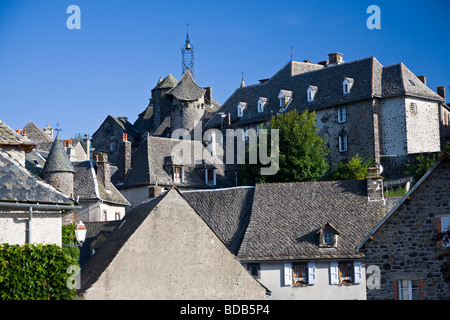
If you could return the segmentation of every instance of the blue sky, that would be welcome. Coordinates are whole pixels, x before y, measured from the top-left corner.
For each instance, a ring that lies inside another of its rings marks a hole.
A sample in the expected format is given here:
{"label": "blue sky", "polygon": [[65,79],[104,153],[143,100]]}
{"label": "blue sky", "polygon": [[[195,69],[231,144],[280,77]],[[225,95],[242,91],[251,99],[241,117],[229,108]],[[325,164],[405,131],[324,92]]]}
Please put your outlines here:
{"label": "blue sky", "polygon": [[[67,139],[79,132],[93,134],[108,115],[126,116],[132,124],[148,104],[151,93],[159,78],[171,74],[177,79],[181,78],[181,47],[185,40],[188,22],[191,42],[195,47],[195,80],[201,86],[212,86],[215,99],[221,104],[239,87],[242,71],[247,85],[271,76],[290,60],[290,47],[294,47],[294,60],[302,61],[306,59],[316,62],[327,59],[328,52],[342,52],[346,62],[374,55],[384,66],[403,62],[413,73],[427,75],[427,85],[434,90],[440,85],[450,86],[450,0],[411,1],[352,0],[342,1],[267,1],[263,0],[227,1],[71,0],[0,0],[0,118],[14,129],[21,129],[31,120],[40,127],[61,125],[61,138]],[[381,10],[381,29],[369,30],[365,24],[370,15],[366,11],[369,5],[377,5]],[[66,11],[69,5],[77,5],[81,11],[81,30],[67,29],[66,22],[70,15]]]}

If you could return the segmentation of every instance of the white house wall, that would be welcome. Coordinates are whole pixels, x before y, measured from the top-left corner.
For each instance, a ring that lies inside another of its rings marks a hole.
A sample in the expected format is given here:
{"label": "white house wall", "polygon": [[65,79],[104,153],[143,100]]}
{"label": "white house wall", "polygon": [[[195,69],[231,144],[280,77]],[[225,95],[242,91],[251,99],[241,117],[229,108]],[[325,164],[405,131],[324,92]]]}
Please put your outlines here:
{"label": "white house wall", "polygon": [[314,285],[300,286],[284,286],[284,262],[263,262],[259,265],[261,266],[259,282],[269,289],[273,294],[270,300],[360,300],[366,300],[366,281],[365,266],[363,262],[361,263],[362,267],[362,280],[360,284],[346,285],[330,285],[330,261],[315,261],[316,271],[316,282]]}

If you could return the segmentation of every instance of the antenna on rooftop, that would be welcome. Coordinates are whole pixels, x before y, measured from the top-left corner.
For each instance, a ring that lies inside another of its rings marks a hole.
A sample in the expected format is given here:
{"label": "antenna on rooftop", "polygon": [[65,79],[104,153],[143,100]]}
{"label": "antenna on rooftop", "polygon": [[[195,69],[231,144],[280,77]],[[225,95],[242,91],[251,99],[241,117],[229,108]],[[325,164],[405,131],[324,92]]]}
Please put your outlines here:
{"label": "antenna on rooftop", "polygon": [[182,58],[182,77],[188,68],[193,77],[194,77],[194,46],[190,43],[189,34],[189,24],[187,24],[187,31],[185,43],[181,48]]}
{"label": "antenna on rooftop", "polygon": [[294,51],[292,45],[291,48],[290,60],[293,61],[293,59]]}

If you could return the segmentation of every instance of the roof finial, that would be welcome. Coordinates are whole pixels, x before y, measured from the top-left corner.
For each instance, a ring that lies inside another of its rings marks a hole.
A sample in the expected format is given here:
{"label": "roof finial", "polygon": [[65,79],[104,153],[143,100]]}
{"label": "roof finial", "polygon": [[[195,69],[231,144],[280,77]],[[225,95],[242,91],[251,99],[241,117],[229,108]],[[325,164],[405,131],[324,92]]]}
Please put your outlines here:
{"label": "roof finial", "polygon": [[190,44],[189,33],[189,25],[187,22],[187,31],[185,45],[181,46],[182,58],[182,75],[189,69],[193,77],[194,75],[194,47]]}
{"label": "roof finial", "polygon": [[293,59],[294,51],[292,45],[291,48],[290,60],[293,61]]}
{"label": "roof finial", "polygon": [[241,87],[245,87],[244,76],[244,72],[242,72],[242,78],[240,87],[243,88]]}

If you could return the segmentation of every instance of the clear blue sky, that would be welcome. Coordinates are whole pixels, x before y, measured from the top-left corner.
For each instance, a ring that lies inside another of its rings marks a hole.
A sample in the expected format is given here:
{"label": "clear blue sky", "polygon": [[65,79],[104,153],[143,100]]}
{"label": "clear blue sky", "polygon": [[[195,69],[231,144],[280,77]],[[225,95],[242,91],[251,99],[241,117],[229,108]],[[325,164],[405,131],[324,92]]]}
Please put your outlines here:
{"label": "clear blue sky", "polygon": [[[23,128],[30,120],[42,128],[48,124],[54,128],[59,121],[62,138],[66,139],[79,132],[93,134],[108,115],[127,116],[132,124],[147,105],[152,91],[159,78],[171,74],[179,80],[181,76],[181,48],[185,39],[187,22],[189,26],[191,42],[195,47],[195,80],[201,86],[212,86],[215,99],[222,104],[238,87],[244,71],[246,84],[255,84],[261,79],[270,77],[289,61],[291,45],[294,49],[294,60],[302,61],[308,59],[315,63],[326,59],[329,52],[342,52],[346,62],[374,55],[384,66],[402,62],[414,73],[426,75],[428,86],[434,90],[440,85],[450,86],[450,0],[408,1],[357,0],[335,1],[240,0],[215,1],[81,0],[0,0],[0,118],[14,129]],[[366,25],[368,6],[374,4],[381,8],[381,30],[369,30]],[[81,30],[69,30],[65,21],[71,16],[66,12],[68,5],[77,5],[81,10]]]}

